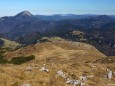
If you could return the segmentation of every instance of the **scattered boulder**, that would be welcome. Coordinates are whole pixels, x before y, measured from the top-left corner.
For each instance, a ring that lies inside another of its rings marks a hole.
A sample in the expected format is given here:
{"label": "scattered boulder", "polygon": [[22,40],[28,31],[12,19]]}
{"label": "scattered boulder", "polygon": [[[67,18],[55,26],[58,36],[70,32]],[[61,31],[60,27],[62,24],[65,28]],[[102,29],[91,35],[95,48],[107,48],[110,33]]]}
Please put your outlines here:
{"label": "scattered boulder", "polygon": [[57,73],[58,75],[65,79],[66,77],[66,76],[62,70],[59,70]]}
{"label": "scattered boulder", "polygon": [[107,72],[107,78],[110,79],[112,78],[112,71],[108,69],[107,70],[108,74]]}
{"label": "scattered boulder", "polygon": [[30,84],[26,83],[24,83],[20,86],[30,86]]}
{"label": "scattered boulder", "polygon": [[87,81],[87,76],[85,75],[81,76],[80,75],[80,80],[84,82]]}
{"label": "scattered boulder", "polygon": [[32,71],[33,68],[30,66],[29,65],[26,69],[26,71]]}
{"label": "scattered boulder", "polygon": [[59,70],[57,73],[58,75],[65,79],[65,83],[68,84],[75,86],[79,86],[77,85],[82,86],[84,86],[86,81],[87,81],[88,78],[91,78],[95,75],[90,75],[88,76],[84,74],[82,76],[81,75],[79,80],[75,79],[71,79],[66,77],[66,76],[62,70]]}
{"label": "scattered boulder", "polygon": [[86,84],[82,82],[81,81],[80,86],[84,86]]}
{"label": "scattered boulder", "polygon": [[34,69],[38,69],[38,66],[33,63],[34,64],[29,64],[26,68],[25,70],[28,71],[32,71]]}
{"label": "scattered boulder", "polygon": [[49,72],[49,69],[45,68],[46,67],[42,67],[39,69],[40,71]]}
{"label": "scattered boulder", "polygon": [[79,80],[72,80],[68,78],[67,77],[66,83],[68,84],[72,84],[73,86],[80,85],[81,81]]}
{"label": "scattered boulder", "polygon": [[115,72],[112,73],[115,75]]}

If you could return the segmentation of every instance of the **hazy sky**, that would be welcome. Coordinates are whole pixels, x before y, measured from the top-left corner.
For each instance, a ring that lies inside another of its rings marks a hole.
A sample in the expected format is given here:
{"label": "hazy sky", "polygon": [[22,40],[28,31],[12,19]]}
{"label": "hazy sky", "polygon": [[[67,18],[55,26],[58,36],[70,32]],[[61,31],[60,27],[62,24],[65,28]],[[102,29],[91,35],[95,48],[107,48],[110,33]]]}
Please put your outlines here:
{"label": "hazy sky", "polygon": [[109,15],[115,14],[115,0],[0,0],[0,16],[7,16],[14,15],[22,11],[26,11],[25,10],[29,11],[33,14],[47,14],[45,15],[54,14],[69,14],[67,13],[74,14],[111,14]]}

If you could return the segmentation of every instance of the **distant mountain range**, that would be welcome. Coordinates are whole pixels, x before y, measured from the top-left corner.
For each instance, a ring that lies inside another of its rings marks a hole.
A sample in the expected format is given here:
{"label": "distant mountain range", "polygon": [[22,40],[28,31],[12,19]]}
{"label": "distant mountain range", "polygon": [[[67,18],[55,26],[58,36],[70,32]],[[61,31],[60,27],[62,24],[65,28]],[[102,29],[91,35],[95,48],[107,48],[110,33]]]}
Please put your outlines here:
{"label": "distant mountain range", "polygon": [[[77,30],[81,31],[85,33],[86,34],[82,36],[88,41],[82,41],[84,42],[91,43],[101,51],[108,55],[114,55],[115,47],[114,49],[115,41],[115,16],[103,15],[81,15],[69,14],[63,15],[59,14],[47,16],[45,15],[33,15],[29,12],[28,11],[24,11],[14,16],[8,17],[1,17],[0,20],[0,31],[1,37],[6,38],[10,40],[13,40],[20,43],[25,44],[32,44],[37,42],[37,40],[41,39],[41,38],[46,36],[49,37],[54,36],[58,36],[67,39],[67,40],[80,41],[78,36],[74,36],[70,33]],[[109,50],[107,51],[105,53],[105,51],[107,48]],[[102,42],[101,46],[99,42],[100,41]],[[92,39],[89,38],[94,38]],[[104,48],[106,47],[106,49]]]}
{"label": "distant mountain range", "polygon": [[[77,26],[79,26],[77,25],[81,26],[81,27],[85,25],[89,26],[89,22],[90,24],[90,28],[95,27],[91,25],[97,24],[94,26],[96,26],[99,21],[100,24],[104,23],[103,24],[110,22],[112,22],[115,17],[115,16],[98,15],[87,15],[89,14],[83,15],[67,14],[64,15],[60,14],[52,15],[48,16],[44,15],[33,15],[29,12],[28,11],[24,11],[14,16],[8,17],[1,17],[0,20],[0,31],[1,31],[0,33],[6,33],[12,30],[13,29],[14,29],[19,25],[23,25],[23,23],[28,22],[34,22],[39,23],[37,22],[41,23],[45,21],[46,21],[50,22],[49,21],[54,23],[57,24],[56,20],[57,21],[59,21],[59,22],[63,20],[64,22],[64,20],[68,20],[69,22],[67,23],[72,23],[72,25],[74,21],[76,24],[73,24]],[[72,21],[69,21],[70,20]],[[85,20],[87,21],[84,21]],[[80,22],[80,25],[79,24]],[[81,24],[82,23],[84,24]]]}

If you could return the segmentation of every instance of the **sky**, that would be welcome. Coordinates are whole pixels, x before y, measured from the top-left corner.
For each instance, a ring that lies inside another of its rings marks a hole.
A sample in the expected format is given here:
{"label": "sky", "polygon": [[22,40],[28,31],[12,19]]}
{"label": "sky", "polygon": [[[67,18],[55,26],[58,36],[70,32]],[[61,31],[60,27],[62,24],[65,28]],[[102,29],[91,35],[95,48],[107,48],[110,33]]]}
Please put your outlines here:
{"label": "sky", "polygon": [[11,16],[15,15],[20,12],[25,11],[30,11],[31,13],[35,15],[38,14],[44,15],[59,14],[100,14],[104,15],[102,14],[111,15],[115,15],[115,0],[0,0],[0,16]]}

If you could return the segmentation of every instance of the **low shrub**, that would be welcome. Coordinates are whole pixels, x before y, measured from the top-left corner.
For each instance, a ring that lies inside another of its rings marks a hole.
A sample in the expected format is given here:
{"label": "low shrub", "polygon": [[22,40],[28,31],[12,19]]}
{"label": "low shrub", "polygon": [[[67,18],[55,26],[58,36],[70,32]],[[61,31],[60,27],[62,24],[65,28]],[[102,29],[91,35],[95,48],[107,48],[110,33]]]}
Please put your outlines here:
{"label": "low shrub", "polygon": [[25,56],[15,57],[11,59],[13,60],[9,61],[6,59],[4,59],[4,57],[1,53],[0,55],[0,64],[4,64],[8,63],[13,64],[18,64],[19,65],[31,60],[35,59],[35,56],[33,55],[28,56],[24,57]]}
{"label": "low shrub", "polygon": [[5,58],[4,60],[4,56],[0,54],[0,64],[4,64],[8,62]]}
{"label": "low shrub", "polygon": [[26,57],[22,56],[18,57],[14,57],[10,62],[10,63],[19,65],[31,60],[35,59],[35,56],[33,55],[31,55]]}

